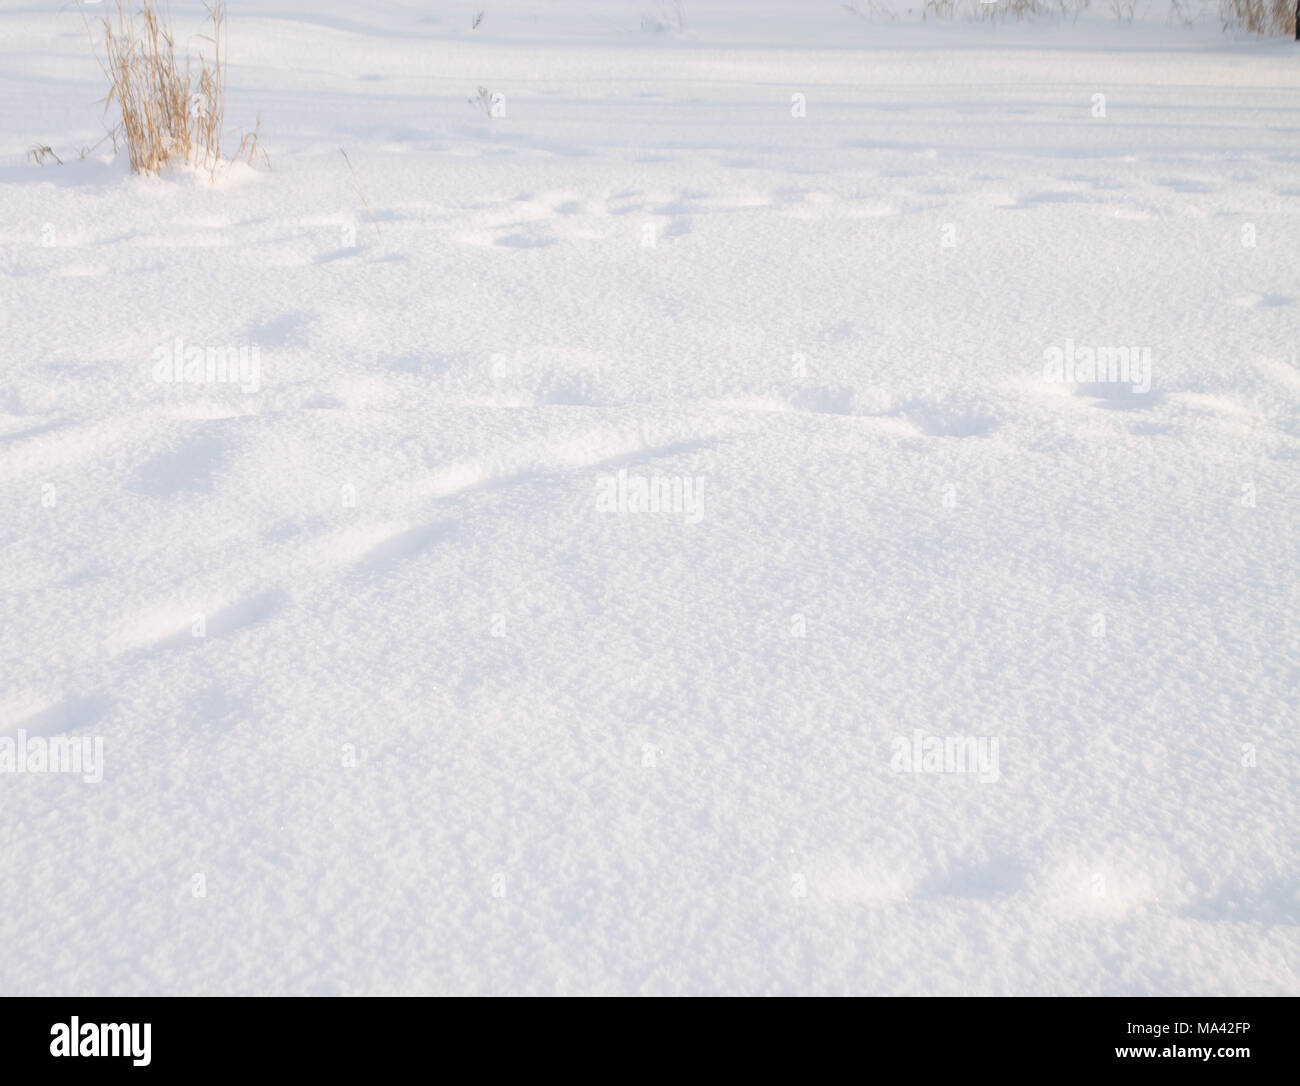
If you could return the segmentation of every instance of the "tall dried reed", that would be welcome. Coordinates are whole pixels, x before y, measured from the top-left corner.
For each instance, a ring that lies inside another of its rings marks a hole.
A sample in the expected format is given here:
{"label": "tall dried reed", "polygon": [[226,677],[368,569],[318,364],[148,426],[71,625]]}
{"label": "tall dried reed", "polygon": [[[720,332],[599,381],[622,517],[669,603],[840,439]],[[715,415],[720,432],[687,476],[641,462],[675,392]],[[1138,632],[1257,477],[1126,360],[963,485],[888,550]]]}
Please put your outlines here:
{"label": "tall dried reed", "polygon": [[[183,60],[178,59],[170,8],[165,3],[160,12],[156,0],[141,0],[138,9],[118,0],[99,18],[102,38],[95,53],[110,84],[108,106],[116,105],[121,113],[120,131],[134,173],[154,173],[176,159],[214,174],[220,162],[225,103],[226,10],[224,0],[207,2],[208,32],[197,37],[207,48],[200,47],[196,61],[185,50]],[[242,140],[236,156],[251,159],[258,151],[256,131]]]}

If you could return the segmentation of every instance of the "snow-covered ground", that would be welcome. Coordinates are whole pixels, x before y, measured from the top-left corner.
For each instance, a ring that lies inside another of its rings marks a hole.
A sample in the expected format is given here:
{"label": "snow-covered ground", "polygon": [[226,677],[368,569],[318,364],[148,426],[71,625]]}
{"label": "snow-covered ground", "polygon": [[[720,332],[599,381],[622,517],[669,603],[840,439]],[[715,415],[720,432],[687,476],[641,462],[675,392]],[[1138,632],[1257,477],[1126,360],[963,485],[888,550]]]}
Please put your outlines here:
{"label": "snow-covered ground", "polygon": [[[834,2],[686,0],[687,34],[643,32],[652,2],[231,3],[228,124],[260,128],[271,165],[139,179],[104,143],[103,84],[76,8],[4,0],[0,18],[0,767],[26,771],[0,772],[0,991],[8,993],[1300,993],[1297,511],[1300,467],[1300,48],[1164,21],[1119,25],[1103,13],[1027,26],[864,21]],[[99,740],[103,763],[80,775],[31,771],[56,738]],[[245,361],[238,382],[163,380],[193,347]],[[1127,380],[1089,380],[1087,357],[1131,347]],[[198,32],[197,5],[174,5],[178,28]],[[658,478],[655,510],[637,511],[638,489]],[[32,143],[50,144],[64,165],[27,159]]]}

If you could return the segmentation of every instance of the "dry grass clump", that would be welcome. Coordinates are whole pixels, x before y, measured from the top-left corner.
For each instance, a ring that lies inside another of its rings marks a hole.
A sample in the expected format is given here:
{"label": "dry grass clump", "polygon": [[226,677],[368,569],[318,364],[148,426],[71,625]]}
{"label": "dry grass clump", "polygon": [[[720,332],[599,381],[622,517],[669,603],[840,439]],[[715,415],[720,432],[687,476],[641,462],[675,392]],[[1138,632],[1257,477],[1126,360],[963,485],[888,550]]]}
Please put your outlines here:
{"label": "dry grass clump", "polygon": [[[140,8],[130,8],[121,0],[114,0],[114,7],[106,9],[100,20],[103,40],[96,54],[110,85],[108,105],[116,104],[121,114],[119,133],[125,143],[133,172],[154,173],[175,159],[206,170],[213,176],[220,162],[225,99],[226,10],[224,0],[204,4],[208,15],[208,32],[197,37],[208,46],[206,53],[201,46],[196,62],[187,53],[178,60],[169,6],[159,11],[156,0],[140,0]],[[250,160],[259,151],[256,131],[244,137],[234,157]]]}
{"label": "dry grass clump", "polygon": [[1293,35],[1300,41],[1300,30],[1296,24],[1297,13],[1296,0],[1220,0],[1221,17],[1225,27],[1236,26],[1260,35]]}
{"label": "dry grass clump", "polygon": [[994,3],[981,3],[975,0],[974,6],[977,17],[992,22],[1023,21],[1045,16],[1076,17],[1091,6],[1091,0],[998,0]]}

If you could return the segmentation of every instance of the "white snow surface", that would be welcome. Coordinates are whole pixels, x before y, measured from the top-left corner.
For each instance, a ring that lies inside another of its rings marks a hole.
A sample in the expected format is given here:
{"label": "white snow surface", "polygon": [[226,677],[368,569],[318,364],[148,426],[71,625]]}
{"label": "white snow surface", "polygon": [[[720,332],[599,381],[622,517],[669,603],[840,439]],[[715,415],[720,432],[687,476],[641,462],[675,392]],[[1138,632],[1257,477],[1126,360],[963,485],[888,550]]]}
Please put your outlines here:
{"label": "white snow surface", "polygon": [[[643,31],[654,3],[231,2],[228,125],[260,128],[271,163],[137,178],[103,137],[105,87],[76,7],[4,2],[0,17],[0,739],[102,738],[103,775],[0,773],[0,991],[8,993],[1300,994],[1297,510],[1300,475],[1300,53],[1294,44],[1100,13],[1021,26],[857,19],[837,3],[686,1],[686,33]],[[1149,349],[1152,386],[1047,380],[1044,360],[1066,345]],[[157,358],[185,347],[258,349],[257,387],[156,380]],[[899,771],[897,739],[975,737],[998,755],[993,774]],[[604,508],[608,487],[659,476],[702,505],[640,512]],[[173,6],[185,39],[201,30],[198,5]],[[51,144],[64,165],[27,158],[32,143]],[[468,102],[484,86],[505,115]]]}

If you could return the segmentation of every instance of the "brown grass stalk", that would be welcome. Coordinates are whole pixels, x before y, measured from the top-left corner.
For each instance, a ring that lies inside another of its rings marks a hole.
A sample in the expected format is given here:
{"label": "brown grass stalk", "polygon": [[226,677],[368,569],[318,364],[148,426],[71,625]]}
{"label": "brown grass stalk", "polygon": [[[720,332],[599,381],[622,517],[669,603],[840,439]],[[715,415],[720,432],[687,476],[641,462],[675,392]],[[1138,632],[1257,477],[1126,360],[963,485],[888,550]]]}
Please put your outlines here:
{"label": "brown grass stalk", "polygon": [[[138,9],[121,0],[115,0],[99,19],[103,40],[95,54],[109,83],[108,107],[116,104],[121,114],[120,129],[134,173],[155,173],[174,159],[208,171],[213,177],[220,163],[225,101],[226,10],[224,0],[207,2],[208,30],[197,38],[208,46],[200,49],[196,60],[185,51],[182,59],[178,58],[169,5],[159,8],[157,0],[141,0]],[[236,157],[251,157],[259,150],[256,133],[243,139]],[[83,7],[82,13],[92,37],[91,25]]]}

